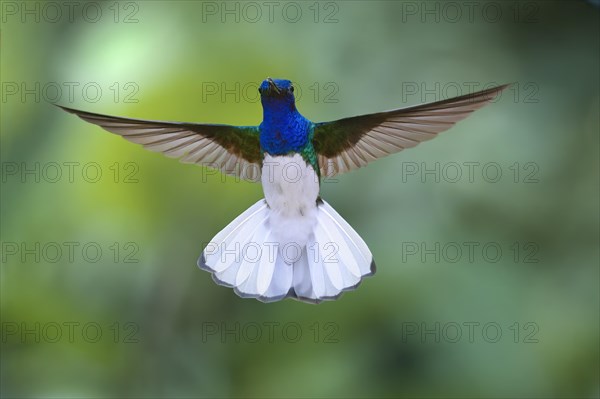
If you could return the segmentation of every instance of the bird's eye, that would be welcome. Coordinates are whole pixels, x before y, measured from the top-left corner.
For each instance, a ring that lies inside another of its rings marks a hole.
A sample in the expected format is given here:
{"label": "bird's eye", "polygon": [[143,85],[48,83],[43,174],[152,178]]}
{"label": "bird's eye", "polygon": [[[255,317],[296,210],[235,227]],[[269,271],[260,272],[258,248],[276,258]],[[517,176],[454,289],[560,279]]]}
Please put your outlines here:
{"label": "bird's eye", "polygon": [[294,92],[294,88],[292,85],[290,88],[290,92],[294,93],[292,92]]}

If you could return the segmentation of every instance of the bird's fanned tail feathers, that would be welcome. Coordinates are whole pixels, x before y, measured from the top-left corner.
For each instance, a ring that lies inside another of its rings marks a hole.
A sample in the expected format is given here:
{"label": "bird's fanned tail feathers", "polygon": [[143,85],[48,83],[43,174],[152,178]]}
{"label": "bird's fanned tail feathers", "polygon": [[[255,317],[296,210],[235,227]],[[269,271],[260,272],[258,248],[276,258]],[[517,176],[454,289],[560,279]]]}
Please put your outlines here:
{"label": "bird's fanned tail feathers", "polygon": [[211,273],[218,284],[233,288],[238,295],[245,298],[255,298],[264,302],[273,302],[289,297],[312,303],[337,299],[342,293],[356,288],[364,277],[375,274],[375,265],[370,251],[364,241],[354,230],[327,202],[320,200],[317,209],[317,221],[307,243],[303,246],[287,243],[282,245],[271,229],[269,215],[271,211],[263,198],[240,215],[215,236],[206,247],[198,261],[198,267]]}

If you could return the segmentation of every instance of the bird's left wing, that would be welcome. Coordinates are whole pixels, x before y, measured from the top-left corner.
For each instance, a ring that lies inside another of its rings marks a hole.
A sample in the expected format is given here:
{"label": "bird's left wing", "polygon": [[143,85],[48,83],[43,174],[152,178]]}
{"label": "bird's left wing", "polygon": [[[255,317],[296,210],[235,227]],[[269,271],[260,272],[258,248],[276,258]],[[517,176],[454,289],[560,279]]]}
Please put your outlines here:
{"label": "bird's left wing", "polygon": [[169,122],[124,118],[87,112],[60,106],[63,110],[76,115],[83,120],[99,126],[112,133],[119,135],[132,142],[139,144],[152,151],[161,152],[167,156],[180,159],[185,163],[194,163],[221,170],[224,173],[240,177],[247,180],[256,181],[260,179],[262,155],[260,149],[258,126],[237,126],[214,124],[200,124],[176,122]]}
{"label": "bird's left wing", "polygon": [[383,112],[346,118],[334,121],[315,124],[313,144],[317,153],[321,175],[328,177],[364,166],[371,161],[416,145],[423,141],[434,138],[437,134],[446,130],[492,100],[509,85],[502,85],[478,92],[436,102]]}

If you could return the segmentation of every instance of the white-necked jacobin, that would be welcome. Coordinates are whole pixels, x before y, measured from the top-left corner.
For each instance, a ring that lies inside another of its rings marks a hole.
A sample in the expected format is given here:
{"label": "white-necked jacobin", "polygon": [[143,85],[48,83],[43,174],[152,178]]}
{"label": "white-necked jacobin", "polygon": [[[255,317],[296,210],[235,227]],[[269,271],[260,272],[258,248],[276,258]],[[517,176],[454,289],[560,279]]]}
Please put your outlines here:
{"label": "white-necked jacobin", "polygon": [[146,148],[186,162],[200,164],[252,181],[261,181],[265,198],[260,200],[220,231],[204,249],[198,261],[199,268],[210,272],[217,283],[234,289],[238,296],[256,298],[265,302],[277,301],[287,297],[313,303],[336,299],[344,292],[356,288],[364,277],[374,274],[375,264],[369,248],[349,224],[326,202],[319,197],[321,177],[328,177],[364,166],[369,162],[433,138],[490,101],[508,85],[499,86],[478,92],[436,102],[382,112],[351,117],[329,122],[315,123],[302,116],[296,108],[293,84],[288,80],[266,78],[259,87],[264,118],[259,126],[238,126],[140,120],[103,115],[61,107],[85,120]]}

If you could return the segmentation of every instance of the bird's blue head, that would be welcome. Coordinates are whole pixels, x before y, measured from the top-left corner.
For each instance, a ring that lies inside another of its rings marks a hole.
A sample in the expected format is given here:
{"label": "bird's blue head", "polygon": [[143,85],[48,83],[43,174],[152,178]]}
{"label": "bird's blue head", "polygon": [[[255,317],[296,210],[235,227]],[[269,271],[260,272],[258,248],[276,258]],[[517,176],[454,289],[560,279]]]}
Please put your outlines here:
{"label": "bird's blue head", "polygon": [[259,88],[259,90],[264,111],[267,112],[284,113],[296,110],[294,94],[294,88],[291,81],[283,79],[274,79],[268,78],[263,81]]}
{"label": "bird's blue head", "polygon": [[263,109],[263,120],[260,126],[260,143],[263,150],[274,155],[280,155],[288,153],[292,151],[299,152],[306,146],[310,129],[311,123],[298,112],[295,105],[294,88],[291,81],[282,79],[275,79],[267,78],[259,87]]}

